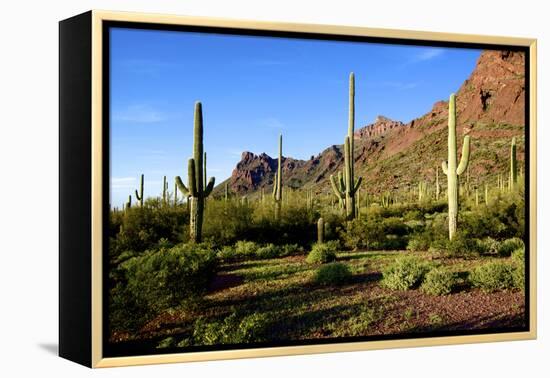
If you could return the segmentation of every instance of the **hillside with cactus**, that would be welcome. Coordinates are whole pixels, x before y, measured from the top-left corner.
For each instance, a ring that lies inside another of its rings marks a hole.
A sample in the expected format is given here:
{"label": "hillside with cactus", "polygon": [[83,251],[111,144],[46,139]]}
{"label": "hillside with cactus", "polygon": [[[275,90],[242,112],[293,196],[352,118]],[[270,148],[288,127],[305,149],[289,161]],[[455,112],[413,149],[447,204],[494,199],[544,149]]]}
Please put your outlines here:
{"label": "hillside with cactus", "polygon": [[[484,51],[480,56],[475,68],[456,93],[457,133],[459,141],[466,134],[471,137],[472,158],[468,175],[471,186],[497,185],[499,175],[506,173],[508,168],[509,145],[512,137],[516,137],[518,160],[522,162],[524,158],[525,94],[525,58],[522,53],[503,51]],[[442,189],[446,189],[446,180],[441,180],[440,162],[447,157],[447,115],[448,101],[436,101],[431,110],[406,124],[380,115],[373,123],[356,130],[353,137],[355,169],[357,175],[363,177],[364,183],[361,188],[367,193],[377,195],[390,191],[402,193],[416,189],[420,181],[426,181],[429,190],[434,190],[437,168]],[[284,186],[295,189],[311,189],[316,193],[331,193],[330,176],[343,169],[345,157],[343,145],[333,145],[308,160],[301,160],[283,156],[282,168],[285,179]],[[267,191],[272,189],[277,165],[277,161],[264,153],[256,154],[247,151],[243,153],[230,178],[215,188],[214,194],[220,196],[226,182],[232,192],[241,195],[256,195],[263,189]],[[357,114],[361,114],[361,109],[357,109]]]}

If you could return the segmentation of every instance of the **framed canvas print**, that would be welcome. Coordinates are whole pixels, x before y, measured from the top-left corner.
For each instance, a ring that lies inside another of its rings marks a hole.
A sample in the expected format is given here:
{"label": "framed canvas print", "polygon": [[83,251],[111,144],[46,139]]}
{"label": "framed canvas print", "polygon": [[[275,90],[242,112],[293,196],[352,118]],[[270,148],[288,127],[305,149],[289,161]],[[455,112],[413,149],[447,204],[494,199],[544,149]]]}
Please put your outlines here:
{"label": "framed canvas print", "polygon": [[536,40],[529,39],[300,24],[267,23],[176,16],[92,11],[60,22],[60,356],[87,366],[98,367],[526,339],[536,338]]}

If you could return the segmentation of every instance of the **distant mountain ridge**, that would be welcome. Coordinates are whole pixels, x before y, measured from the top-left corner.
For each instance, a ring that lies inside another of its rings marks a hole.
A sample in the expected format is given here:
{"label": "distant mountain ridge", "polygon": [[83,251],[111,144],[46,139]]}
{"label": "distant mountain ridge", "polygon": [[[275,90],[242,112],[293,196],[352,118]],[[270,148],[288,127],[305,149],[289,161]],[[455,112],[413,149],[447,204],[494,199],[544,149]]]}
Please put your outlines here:
{"label": "distant mountain ridge", "polygon": [[[518,159],[523,162],[524,148],[525,102],[525,54],[518,52],[489,50],[482,52],[473,71],[457,91],[457,139],[461,145],[463,135],[467,133],[472,137],[471,173],[478,184],[489,181],[498,173],[505,173],[509,142],[513,136],[518,137]],[[442,100],[435,103],[430,111],[406,124],[379,115],[374,122],[355,130],[355,172],[364,177],[363,190],[376,193],[415,185],[419,180],[432,181],[436,170],[447,156],[447,112],[448,102]],[[283,156],[283,186],[294,188],[309,188],[318,193],[330,191],[329,176],[342,168],[343,154],[342,145],[333,145],[308,160],[300,160]],[[262,188],[271,189],[278,161],[264,153],[257,155],[251,152],[243,152],[240,160],[233,171],[231,177],[216,188],[218,194],[227,182],[232,192],[241,195],[253,193]],[[445,186],[444,177],[440,171],[440,183]]]}

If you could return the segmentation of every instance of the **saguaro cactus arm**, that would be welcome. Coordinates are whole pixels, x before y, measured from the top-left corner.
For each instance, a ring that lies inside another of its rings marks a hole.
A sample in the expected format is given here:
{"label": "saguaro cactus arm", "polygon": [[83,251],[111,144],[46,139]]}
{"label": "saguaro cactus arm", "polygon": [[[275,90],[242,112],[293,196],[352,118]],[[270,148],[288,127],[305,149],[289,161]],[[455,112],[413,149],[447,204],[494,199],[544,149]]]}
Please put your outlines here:
{"label": "saguaro cactus arm", "polygon": [[339,178],[337,183],[337,178],[333,175],[331,175],[330,178],[331,185],[333,190],[334,194],[341,199],[345,199],[345,193],[341,190],[340,183],[340,182]]}
{"label": "saguaro cactus arm", "polygon": [[208,182],[205,189],[204,190],[204,197],[207,197],[212,191],[214,187],[215,183],[215,178],[213,177],[211,177]]}
{"label": "saguaro cactus arm", "polygon": [[448,174],[448,166],[446,161],[443,161],[441,166],[442,168],[443,173],[446,175]]}
{"label": "saguaro cactus arm", "polygon": [[470,149],[470,136],[466,135],[464,138],[462,149],[462,154],[461,159],[456,172],[459,177],[467,168],[469,163]]}

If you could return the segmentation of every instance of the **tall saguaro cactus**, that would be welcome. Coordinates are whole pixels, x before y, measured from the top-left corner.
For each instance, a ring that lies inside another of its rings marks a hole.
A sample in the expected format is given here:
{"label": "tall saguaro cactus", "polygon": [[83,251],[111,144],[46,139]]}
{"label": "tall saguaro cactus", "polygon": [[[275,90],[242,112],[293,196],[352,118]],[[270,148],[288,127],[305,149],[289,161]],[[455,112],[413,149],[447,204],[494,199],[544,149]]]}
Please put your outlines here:
{"label": "tall saguaro cactus", "polygon": [[202,234],[202,227],[204,207],[204,200],[211,193],[215,183],[215,177],[210,178],[206,187],[204,186],[203,175],[204,171],[203,162],[203,127],[202,106],[200,102],[195,103],[194,122],[194,142],[193,157],[188,160],[188,187],[186,187],[178,175],[175,179],[178,187],[183,195],[188,197],[190,217],[190,239],[194,242],[200,242]]}
{"label": "tall saguaro cactus", "polygon": [[317,229],[318,243],[320,244],[324,243],[325,237],[325,224],[323,216],[318,219],[317,225]]}
{"label": "tall saguaro cactus", "polygon": [[440,167],[436,166],[436,182],[435,191],[436,201],[439,201],[439,198],[441,189],[439,181],[439,176],[438,171],[439,173],[439,168]]}
{"label": "tall saguaro cactus", "polygon": [[448,185],[447,185],[449,228],[449,239],[452,240],[457,230],[458,216],[458,189],[459,185],[458,180],[459,176],[465,172],[469,163],[470,147],[470,137],[465,135],[462,148],[462,155],[460,161],[457,167],[456,121],[456,101],[455,94],[451,94],[449,99],[448,122],[448,162],[442,162],[442,170],[447,176]]}
{"label": "tall saguaro cactus", "polygon": [[517,184],[518,178],[517,160],[516,157],[516,140],[515,136],[512,140],[510,150],[510,159],[509,190],[512,191],[514,190]]}
{"label": "tall saguaro cactus", "polygon": [[355,112],[355,79],[353,71],[349,78],[349,105],[348,128],[348,133],[345,139],[344,146],[344,177],[337,180],[332,174],[330,177],[332,188],[336,196],[344,203],[346,214],[346,218],[350,220],[354,219],[356,214],[355,195],[361,184],[362,179],[360,176],[356,181],[354,175],[354,134]]}
{"label": "tall saguaro cactus", "polygon": [[279,136],[279,149],[278,166],[273,188],[273,198],[275,202],[275,216],[278,221],[280,219],[281,211],[281,206],[283,197],[282,178],[282,140],[283,138],[281,133]]}
{"label": "tall saguaro cactus", "polygon": [[166,176],[163,176],[163,193],[162,191],[163,204],[166,204],[167,200],[167,193],[168,185]]}
{"label": "tall saguaro cactus", "polygon": [[138,190],[135,190],[136,199],[139,201],[140,207],[143,207],[144,201],[144,194],[143,196],[144,190],[144,174],[141,174],[140,181],[140,188],[138,193]]}

